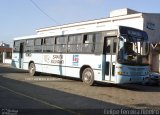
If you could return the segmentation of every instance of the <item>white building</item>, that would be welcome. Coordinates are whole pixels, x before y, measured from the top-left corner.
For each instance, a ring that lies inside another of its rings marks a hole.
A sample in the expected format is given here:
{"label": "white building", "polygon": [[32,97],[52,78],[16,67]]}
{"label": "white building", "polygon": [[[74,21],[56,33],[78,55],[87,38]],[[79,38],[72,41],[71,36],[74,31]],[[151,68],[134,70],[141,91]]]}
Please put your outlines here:
{"label": "white building", "polygon": [[160,12],[159,14],[151,13],[144,13],[136,11],[129,9],[125,8],[127,9],[121,9],[113,11],[110,12],[110,17],[102,19],[87,21],[76,23],[59,26],[43,28],[36,30],[39,35],[45,34],[49,34],[49,35],[57,33],[59,34],[60,33],[63,35],[65,33],[69,34],[71,30],[72,31],[79,30],[78,32],[83,32],[83,31],[87,32],[87,30],[92,30],[87,28],[91,27],[90,28],[100,27],[104,27],[104,26],[108,27],[112,25],[120,25],[132,27],[140,29],[145,31],[148,33],[149,41],[150,41],[152,45],[150,57],[150,63],[152,71],[159,72],[160,72],[160,31]]}

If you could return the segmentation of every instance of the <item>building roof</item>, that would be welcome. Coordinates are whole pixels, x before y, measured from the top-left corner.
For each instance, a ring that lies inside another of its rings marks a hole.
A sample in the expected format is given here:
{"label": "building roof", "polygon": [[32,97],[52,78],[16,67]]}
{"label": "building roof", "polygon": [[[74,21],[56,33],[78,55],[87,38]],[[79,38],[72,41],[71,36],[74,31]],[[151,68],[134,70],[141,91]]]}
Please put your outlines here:
{"label": "building roof", "polygon": [[0,52],[6,51],[7,52],[12,52],[12,48],[1,47],[0,45]]}

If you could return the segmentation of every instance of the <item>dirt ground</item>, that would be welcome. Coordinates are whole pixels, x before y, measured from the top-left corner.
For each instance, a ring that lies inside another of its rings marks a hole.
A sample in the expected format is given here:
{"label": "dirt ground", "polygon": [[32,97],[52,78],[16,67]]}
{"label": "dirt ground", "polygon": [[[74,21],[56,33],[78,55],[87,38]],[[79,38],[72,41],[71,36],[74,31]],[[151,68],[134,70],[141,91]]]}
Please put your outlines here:
{"label": "dirt ground", "polygon": [[83,84],[80,80],[74,79],[66,79],[65,77],[61,78],[60,76],[43,74],[44,75],[34,77],[30,77],[28,73],[25,71],[17,70],[6,66],[7,70],[0,73],[4,76],[8,78],[16,80],[25,82],[36,85],[58,90],[61,91],[86,97],[98,100],[105,102],[108,102],[129,107],[141,109],[147,109],[147,108],[151,109],[156,109],[160,110],[160,86],[145,86],[134,84],[120,85],[116,85],[104,83],[100,83],[95,85],[96,86],[87,86]]}

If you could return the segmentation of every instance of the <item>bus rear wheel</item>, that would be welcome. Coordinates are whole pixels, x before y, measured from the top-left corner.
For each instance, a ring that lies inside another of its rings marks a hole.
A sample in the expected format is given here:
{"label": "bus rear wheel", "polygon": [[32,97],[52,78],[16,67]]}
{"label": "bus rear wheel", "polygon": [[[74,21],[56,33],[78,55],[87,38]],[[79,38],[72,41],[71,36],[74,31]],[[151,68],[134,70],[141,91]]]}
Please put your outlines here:
{"label": "bus rear wheel", "polygon": [[34,76],[39,75],[41,74],[38,72],[36,72],[36,68],[34,63],[30,63],[29,68],[29,72],[30,76]]}
{"label": "bus rear wheel", "polygon": [[90,86],[94,85],[94,74],[92,69],[91,68],[88,68],[84,69],[84,70],[82,74],[82,79],[84,83]]}

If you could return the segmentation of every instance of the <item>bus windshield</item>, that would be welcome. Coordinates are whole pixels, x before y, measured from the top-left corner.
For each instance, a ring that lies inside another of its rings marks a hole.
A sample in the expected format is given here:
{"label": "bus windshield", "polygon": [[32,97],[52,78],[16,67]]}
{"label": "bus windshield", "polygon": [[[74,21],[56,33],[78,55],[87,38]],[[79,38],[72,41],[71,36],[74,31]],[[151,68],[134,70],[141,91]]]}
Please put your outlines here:
{"label": "bus windshield", "polygon": [[118,62],[123,64],[132,65],[148,65],[149,63],[148,59],[149,51],[149,46],[148,39],[147,35],[144,35],[144,33],[139,31],[139,33],[135,33],[139,35],[137,35],[133,34],[135,35],[125,34],[127,35],[122,35],[119,37],[118,54]]}

